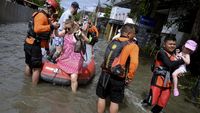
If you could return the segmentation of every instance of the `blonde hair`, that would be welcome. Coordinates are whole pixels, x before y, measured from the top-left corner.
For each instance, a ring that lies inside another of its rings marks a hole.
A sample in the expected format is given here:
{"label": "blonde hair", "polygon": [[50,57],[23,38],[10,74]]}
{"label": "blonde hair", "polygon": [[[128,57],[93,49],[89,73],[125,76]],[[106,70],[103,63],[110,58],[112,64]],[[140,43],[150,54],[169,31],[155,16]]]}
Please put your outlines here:
{"label": "blonde hair", "polygon": [[64,30],[68,31],[67,32],[67,33],[72,34],[76,32],[79,28],[79,26],[76,22],[75,24],[75,21],[71,19],[67,19],[64,23]]}

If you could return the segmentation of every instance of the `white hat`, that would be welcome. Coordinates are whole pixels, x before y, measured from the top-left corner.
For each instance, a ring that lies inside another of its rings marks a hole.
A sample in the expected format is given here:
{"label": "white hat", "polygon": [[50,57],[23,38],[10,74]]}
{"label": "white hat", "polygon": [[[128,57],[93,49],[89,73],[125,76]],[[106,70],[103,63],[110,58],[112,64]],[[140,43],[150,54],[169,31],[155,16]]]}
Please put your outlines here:
{"label": "white hat", "polygon": [[134,19],[128,18],[126,18],[124,22],[124,24],[128,24],[126,23],[130,24],[134,24],[136,23],[132,20]]}

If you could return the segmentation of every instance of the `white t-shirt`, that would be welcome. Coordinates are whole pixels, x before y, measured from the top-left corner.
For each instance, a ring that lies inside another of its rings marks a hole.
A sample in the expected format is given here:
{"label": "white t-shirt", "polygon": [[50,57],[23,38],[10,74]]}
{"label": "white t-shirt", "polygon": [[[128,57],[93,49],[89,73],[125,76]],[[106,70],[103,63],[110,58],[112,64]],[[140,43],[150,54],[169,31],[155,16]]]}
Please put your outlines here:
{"label": "white t-shirt", "polygon": [[69,9],[65,11],[61,16],[58,22],[60,24],[59,31],[61,31],[63,29],[64,23],[67,19],[69,19],[70,16],[72,16],[70,9]]}
{"label": "white t-shirt", "polygon": [[[60,24],[60,28],[59,26],[58,31],[62,31],[64,26],[64,22],[68,19],[70,19],[68,18],[72,15],[69,8],[68,10],[67,10],[63,13],[62,14],[58,22]],[[58,46],[63,46],[63,37],[54,37],[53,40],[53,45]]]}
{"label": "white t-shirt", "polygon": [[[179,58],[180,60],[180,56],[184,56],[185,57],[187,62],[190,62],[190,55],[188,54],[184,54],[181,52],[176,56],[178,60]],[[178,69],[175,70],[179,70],[179,73],[183,73],[187,72],[186,68],[186,64],[181,64],[183,65],[180,65]]]}

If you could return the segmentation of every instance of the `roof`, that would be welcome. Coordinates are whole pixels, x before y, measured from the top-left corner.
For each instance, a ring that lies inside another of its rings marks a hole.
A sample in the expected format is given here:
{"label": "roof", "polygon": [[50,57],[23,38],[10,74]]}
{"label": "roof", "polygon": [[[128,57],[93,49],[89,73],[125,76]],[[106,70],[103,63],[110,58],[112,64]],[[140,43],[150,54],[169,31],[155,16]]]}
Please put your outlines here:
{"label": "roof", "polygon": [[109,19],[111,20],[107,21],[112,24],[123,25],[124,24],[122,20]]}
{"label": "roof", "polygon": [[25,2],[32,5],[39,7],[39,5],[33,2],[26,0],[23,1]]}
{"label": "roof", "polygon": [[124,0],[126,1],[117,2],[119,3],[114,4],[114,6],[117,6],[125,8],[131,8],[132,7],[131,4],[132,6],[131,2],[133,1],[129,0]]}

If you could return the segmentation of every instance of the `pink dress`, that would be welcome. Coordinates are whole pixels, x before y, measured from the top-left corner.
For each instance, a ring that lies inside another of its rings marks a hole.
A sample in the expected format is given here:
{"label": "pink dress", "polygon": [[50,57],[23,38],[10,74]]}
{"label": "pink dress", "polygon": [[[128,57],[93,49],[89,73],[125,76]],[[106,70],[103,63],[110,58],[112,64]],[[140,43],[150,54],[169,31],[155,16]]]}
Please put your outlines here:
{"label": "pink dress", "polygon": [[83,59],[80,53],[75,53],[74,51],[74,47],[76,40],[73,34],[66,34],[64,38],[64,41],[63,50],[60,56],[57,60],[57,65],[64,71],[69,74],[77,73],[77,74],[81,72],[81,70],[83,63]]}

